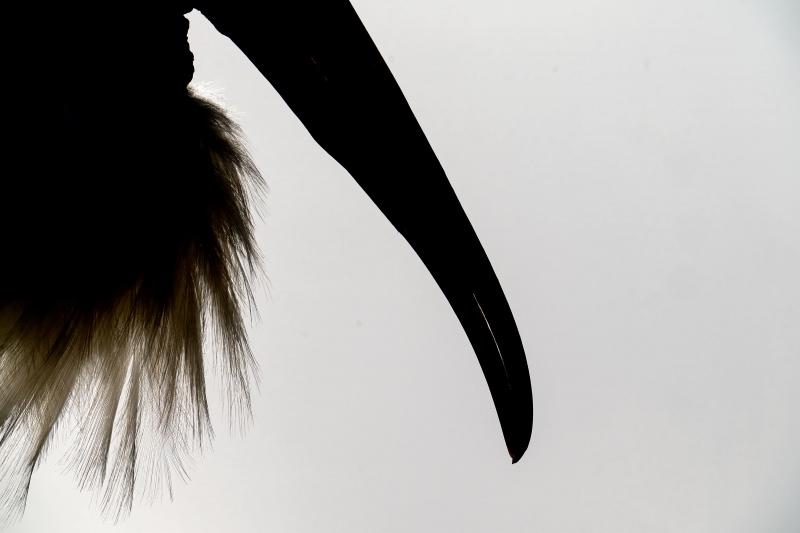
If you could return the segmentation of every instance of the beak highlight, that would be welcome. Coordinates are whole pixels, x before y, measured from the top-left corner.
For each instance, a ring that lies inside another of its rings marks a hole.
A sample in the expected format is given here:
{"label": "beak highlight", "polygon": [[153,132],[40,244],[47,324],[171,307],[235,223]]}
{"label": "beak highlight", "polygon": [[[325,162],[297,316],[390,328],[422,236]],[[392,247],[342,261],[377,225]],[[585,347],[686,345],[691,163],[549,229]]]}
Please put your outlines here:
{"label": "beak highlight", "polygon": [[201,1],[196,2],[203,14],[238,46],[280,94],[317,142],[353,176],[362,188],[411,245],[432,274],[457,315],[475,351],[491,392],[512,463],[518,462],[528,447],[532,431],[533,411],[530,377],[522,343],[510,307],[489,261],[442,168],[391,73],[351,5],[345,0],[300,0],[278,3],[247,0]]}

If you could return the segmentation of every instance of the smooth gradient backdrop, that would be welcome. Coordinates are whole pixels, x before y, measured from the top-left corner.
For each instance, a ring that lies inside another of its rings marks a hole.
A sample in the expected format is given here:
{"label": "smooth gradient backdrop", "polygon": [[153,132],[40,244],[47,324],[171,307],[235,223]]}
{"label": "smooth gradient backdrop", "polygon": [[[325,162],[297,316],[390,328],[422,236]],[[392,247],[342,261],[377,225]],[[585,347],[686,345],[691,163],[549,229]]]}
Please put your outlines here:
{"label": "smooth gradient backdrop", "polygon": [[[798,3],[788,0],[555,1],[483,0],[353,0],[354,6],[386,59],[450,178],[496,269],[520,328],[532,375],[536,418],[531,446],[519,465],[510,465],[487,386],[459,323],[420,260],[343,169],[320,149],[254,66],[197,12],[189,14],[197,82],[214,82],[237,111],[271,189],[259,233],[269,279],[251,335],[264,376],[248,435],[230,437],[225,419],[216,417],[217,440],[190,471],[191,480],[152,506],[136,504],[130,518],[116,526],[103,522],[90,494],[79,492],[54,451],[33,478],[26,514],[10,532],[610,532],[795,532],[800,530],[800,15]],[[222,412],[217,389],[211,392],[215,413]]]}

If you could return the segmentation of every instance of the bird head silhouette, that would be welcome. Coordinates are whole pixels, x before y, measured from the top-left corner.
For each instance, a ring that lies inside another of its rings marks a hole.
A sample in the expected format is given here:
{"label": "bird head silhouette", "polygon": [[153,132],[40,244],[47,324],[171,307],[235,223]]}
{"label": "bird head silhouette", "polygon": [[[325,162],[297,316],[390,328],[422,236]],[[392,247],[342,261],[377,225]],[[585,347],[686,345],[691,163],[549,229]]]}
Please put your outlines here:
{"label": "bird head silhouette", "polygon": [[[243,315],[253,306],[252,288],[261,271],[251,215],[266,187],[246,148],[241,131],[223,104],[190,85],[193,69],[184,14],[196,7],[247,56],[283,98],[318,143],[348,171],[419,255],[455,311],[474,349],[489,386],[512,462],[517,462],[529,445],[533,416],[530,379],[522,343],[510,309],[490,263],[445,174],[395,80],[354,10],[346,0],[281,2],[218,1],[113,3],[102,7],[83,1],[11,8],[26,31],[14,68],[19,82],[7,88],[7,100],[21,103],[9,113],[17,135],[5,145],[7,170],[0,182],[3,206],[0,222],[6,231],[0,277],[0,504],[6,518],[22,512],[32,473],[60,425],[71,424],[78,428],[67,456],[82,488],[102,489],[105,515],[120,518],[131,508],[135,488],[166,484],[171,474],[183,475],[188,454],[211,436],[205,387],[204,358],[217,357],[226,382],[231,409],[246,419],[250,408],[249,385],[258,378],[257,363],[246,338]],[[44,59],[34,50],[43,45],[49,51]]]}

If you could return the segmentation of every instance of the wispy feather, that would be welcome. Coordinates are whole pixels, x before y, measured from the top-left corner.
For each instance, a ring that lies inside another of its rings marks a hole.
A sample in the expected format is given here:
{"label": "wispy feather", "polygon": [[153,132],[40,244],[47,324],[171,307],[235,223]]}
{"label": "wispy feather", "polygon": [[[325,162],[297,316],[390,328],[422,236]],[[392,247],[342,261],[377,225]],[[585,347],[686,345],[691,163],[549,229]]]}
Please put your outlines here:
{"label": "wispy feather", "polygon": [[112,108],[127,109],[125,117],[96,105],[87,110],[78,103],[54,100],[41,116],[50,122],[24,141],[35,145],[41,132],[62,132],[59,143],[38,139],[58,147],[42,161],[27,161],[35,171],[0,182],[3,208],[0,223],[7,233],[0,262],[0,523],[21,515],[35,467],[42,461],[58,427],[70,421],[70,446],[65,459],[82,488],[100,491],[104,515],[116,520],[128,513],[137,492],[149,500],[164,487],[171,492],[172,476],[185,476],[187,459],[213,436],[207,403],[204,355],[210,350],[219,360],[233,418],[248,418],[251,404],[249,385],[257,376],[257,365],[246,336],[243,312],[253,309],[253,284],[260,269],[251,216],[254,199],[267,188],[245,147],[240,130],[222,106],[192,87],[161,105],[152,101]]}

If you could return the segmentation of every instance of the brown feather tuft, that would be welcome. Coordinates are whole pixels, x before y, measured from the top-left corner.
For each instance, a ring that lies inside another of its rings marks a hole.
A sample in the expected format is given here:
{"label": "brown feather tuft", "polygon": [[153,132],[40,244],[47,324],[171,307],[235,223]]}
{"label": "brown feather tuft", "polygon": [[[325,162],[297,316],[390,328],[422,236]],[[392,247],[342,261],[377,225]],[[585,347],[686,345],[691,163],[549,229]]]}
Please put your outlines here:
{"label": "brown feather tuft", "polygon": [[23,143],[32,146],[30,158],[43,146],[55,148],[40,161],[26,161],[30,170],[19,179],[0,181],[3,208],[0,223],[7,233],[0,269],[0,522],[18,517],[24,508],[31,477],[60,425],[75,425],[66,459],[82,489],[101,490],[103,515],[117,520],[129,512],[136,492],[151,500],[164,485],[171,494],[171,476],[184,477],[191,452],[204,446],[213,435],[206,400],[204,341],[209,336],[221,366],[233,418],[246,419],[250,414],[250,382],[257,379],[257,365],[246,336],[243,311],[253,311],[253,284],[260,270],[259,253],[253,236],[252,203],[267,187],[245,148],[240,129],[220,105],[191,86],[184,95],[159,102],[145,98],[139,103],[108,108],[54,99]]}

